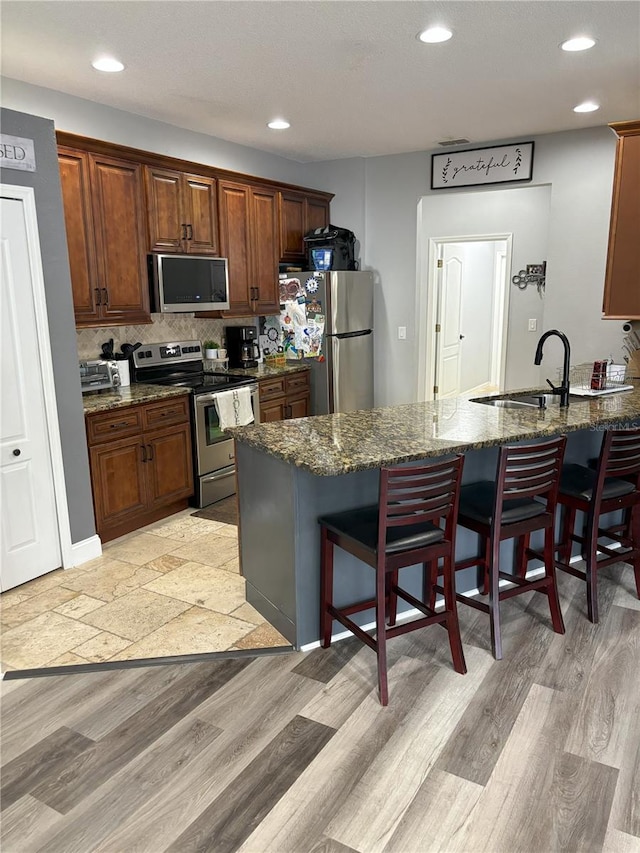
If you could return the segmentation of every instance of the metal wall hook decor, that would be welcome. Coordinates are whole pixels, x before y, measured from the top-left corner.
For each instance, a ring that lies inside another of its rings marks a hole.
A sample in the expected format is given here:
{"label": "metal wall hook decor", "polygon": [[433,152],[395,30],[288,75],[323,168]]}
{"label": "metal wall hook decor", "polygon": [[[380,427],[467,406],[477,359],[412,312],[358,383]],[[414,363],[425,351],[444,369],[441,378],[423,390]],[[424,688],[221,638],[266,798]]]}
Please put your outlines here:
{"label": "metal wall hook decor", "polygon": [[526,270],[520,270],[517,274],[512,277],[512,283],[522,290],[524,290],[531,284],[536,284],[540,296],[545,288],[546,266],[546,260],[540,264],[530,264],[526,266]]}

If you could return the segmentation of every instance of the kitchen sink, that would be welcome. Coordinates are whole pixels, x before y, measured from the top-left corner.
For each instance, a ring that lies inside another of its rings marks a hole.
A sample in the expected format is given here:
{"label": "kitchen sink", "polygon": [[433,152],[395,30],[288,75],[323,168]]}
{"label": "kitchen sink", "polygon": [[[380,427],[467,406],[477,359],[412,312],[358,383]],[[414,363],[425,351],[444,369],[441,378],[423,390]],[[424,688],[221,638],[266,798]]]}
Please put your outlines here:
{"label": "kitchen sink", "polygon": [[[511,397],[505,398],[488,397],[471,399],[470,402],[480,403],[486,405],[498,408],[522,409],[531,408],[538,409],[559,406],[560,402],[560,396],[558,395],[541,392],[538,394],[516,394]],[[587,401],[586,397],[570,394],[569,399],[570,403],[576,402],[583,403]]]}

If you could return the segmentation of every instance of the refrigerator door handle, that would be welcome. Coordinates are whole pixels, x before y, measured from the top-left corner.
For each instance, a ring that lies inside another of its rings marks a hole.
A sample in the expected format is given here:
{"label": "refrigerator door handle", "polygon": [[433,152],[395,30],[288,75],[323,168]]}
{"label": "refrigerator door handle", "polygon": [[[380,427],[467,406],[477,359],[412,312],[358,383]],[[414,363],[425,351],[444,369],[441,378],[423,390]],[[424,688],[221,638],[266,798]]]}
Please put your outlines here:
{"label": "refrigerator door handle", "polygon": [[368,335],[372,334],[373,329],[366,329],[357,331],[340,333],[328,334],[327,337],[334,337],[340,339],[359,337]]}

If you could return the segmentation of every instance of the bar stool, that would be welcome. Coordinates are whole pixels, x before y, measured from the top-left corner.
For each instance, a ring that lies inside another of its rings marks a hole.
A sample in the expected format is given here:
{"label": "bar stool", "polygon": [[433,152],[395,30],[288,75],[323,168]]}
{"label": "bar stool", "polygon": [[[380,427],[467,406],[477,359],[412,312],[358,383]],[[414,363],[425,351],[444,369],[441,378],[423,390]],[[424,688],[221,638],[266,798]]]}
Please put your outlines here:
{"label": "bar stool", "polygon": [[[456,571],[476,566],[483,568],[483,594],[489,593],[489,604],[464,594],[456,594],[457,600],[489,614],[493,655],[499,661],[502,657],[499,602],[534,589],[544,593],[548,596],[553,628],[558,634],[565,632],[556,584],[555,566],[554,523],[560,474],[566,442],[565,435],[543,443],[501,447],[499,457],[496,482],[484,481],[464,486],[461,491],[458,524],[481,535],[481,555],[455,563]],[[501,572],[499,566],[500,542],[512,538],[517,538],[515,575]],[[531,558],[543,559],[545,570],[544,577],[529,581],[525,577],[527,564]],[[530,533],[537,530],[544,530],[544,552],[540,553],[529,548]],[[508,589],[499,590],[500,579],[516,585]]]}
{"label": "bar stool", "polygon": [[[561,542],[558,552],[557,568],[586,581],[588,616],[591,622],[598,623],[597,573],[599,569],[617,562],[627,562],[633,566],[637,593],[640,597],[640,428],[607,430],[604,436],[599,457],[595,469],[575,464],[564,465],[562,472],[558,500],[564,508]],[[570,565],[572,542],[580,543],[587,570],[581,571]],[[623,522],[606,528],[598,527],[601,514],[624,510]],[[585,513],[585,526],[581,536],[574,531],[577,510]],[[610,539],[623,545],[628,551],[614,550],[599,542],[600,538]],[[605,554],[603,558],[598,557],[599,553]]]}
{"label": "bar stool", "polygon": [[[464,457],[458,456],[430,465],[395,466],[380,469],[379,504],[321,517],[321,642],[325,649],[331,645],[333,619],[337,620],[377,654],[379,699],[383,706],[388,704],[386,639],[436,623],[442,624],[447,630],[455,670],[463,675],[466,671],[457,615],[453,578],[453,561],[455,545],[456,519]],[[338,546],[375,569],[375,597],[338,608],[333,604],[334,546]],[[431,562],[443,559],[445,609],[437,614],[426,602],[430,600]],[[418,564],[423,566],[422,601],[398,586],[398,573],[401,568]],[[396,606],[398,596],[426,615],[400,625],[395,625]],[[353,614],[374,608],[376,617],[375,640],[350,618]]]}

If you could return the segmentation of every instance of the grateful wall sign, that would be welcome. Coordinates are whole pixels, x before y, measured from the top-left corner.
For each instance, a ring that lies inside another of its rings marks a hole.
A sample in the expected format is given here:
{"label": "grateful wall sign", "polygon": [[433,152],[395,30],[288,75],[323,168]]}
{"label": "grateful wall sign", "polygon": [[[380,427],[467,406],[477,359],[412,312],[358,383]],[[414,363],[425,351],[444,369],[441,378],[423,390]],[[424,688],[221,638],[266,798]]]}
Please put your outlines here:
{"label": "grateful wall sign", "polygon": [[495,184],[509,182],[526,182],[532,179],[534,148],[534,141],[432,155],[431,189],[441,189]]}

